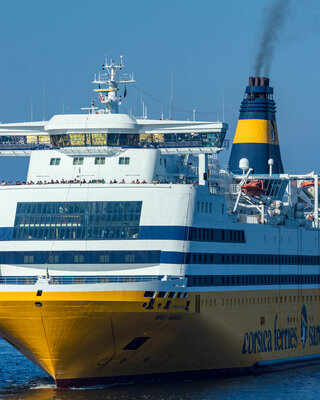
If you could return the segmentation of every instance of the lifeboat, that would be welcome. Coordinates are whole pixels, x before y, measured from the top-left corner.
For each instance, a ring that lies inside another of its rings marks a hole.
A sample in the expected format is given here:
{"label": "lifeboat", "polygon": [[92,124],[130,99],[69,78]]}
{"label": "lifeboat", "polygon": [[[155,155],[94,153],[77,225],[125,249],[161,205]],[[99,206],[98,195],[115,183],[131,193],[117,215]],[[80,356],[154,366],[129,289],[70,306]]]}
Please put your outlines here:
{"label": "lifeboat", "polygon": [[[304,181],[302,185],[302,189],[303,191],[309,198],[314,199],[315,191],[314,185],[314,181]],[[318,183],[318,198],[320,198],[320,180]]]}
{"label": "lifeboat", "polygon": [[263,195],[265,193],[264,184],[263,180],[258,180],[254,179],[249,182],[241,186],[243,192],[252,197],[259,196]]}

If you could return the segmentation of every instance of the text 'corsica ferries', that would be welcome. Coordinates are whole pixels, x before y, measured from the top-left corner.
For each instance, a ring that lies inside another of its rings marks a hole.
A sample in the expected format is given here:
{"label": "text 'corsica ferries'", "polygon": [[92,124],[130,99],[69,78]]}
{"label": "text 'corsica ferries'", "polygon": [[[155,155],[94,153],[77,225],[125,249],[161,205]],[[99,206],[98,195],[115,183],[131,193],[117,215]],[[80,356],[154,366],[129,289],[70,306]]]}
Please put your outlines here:
{"label": "text 'corsica ferries'", "polygon": [[267,78],[250,78],[241,107],[240,117],[232,148],[228,170],[220,170],[217,154],[227,147],[225,122],[150,120],[117,113],[120,101],[119,85],[134,82],[133,76],[119,76],[123,61],[119,66],[111,60],[94,79],[102,108],[92,106],[87,114],[56,115],[48,121],[0,125],[0,152],[2,156],[30,156],[27,182],[2,182],[0,190],[0,332],[2,337],[54,378],[58,387],[75,386],[173,373],[243,373],[320,362],[319,273],[318,174],[285,175],[281,159],[272,88]]}

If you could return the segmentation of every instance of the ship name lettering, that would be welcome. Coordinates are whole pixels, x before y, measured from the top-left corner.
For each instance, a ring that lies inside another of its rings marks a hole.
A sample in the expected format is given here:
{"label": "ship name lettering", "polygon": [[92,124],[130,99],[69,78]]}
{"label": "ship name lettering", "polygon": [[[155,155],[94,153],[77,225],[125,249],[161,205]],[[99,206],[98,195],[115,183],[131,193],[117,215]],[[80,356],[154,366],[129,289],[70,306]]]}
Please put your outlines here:
{"label": "ship name lettering", "polygon": [[272,351],[272,337],[271,330],[266,330],[262,331],[246,332],[244,336],[243,347],[242,353],[245,354],[245,353],[252,354]]}
{"label": "ship name lettering", "polygon": [[[297,336],[297,327],[279,328],[278,325],[278,315],[275,315],[274,322],[274,329],[270,331],[270,329],[245,332],[243,340],[242,354],[253,354],[266,352],[279,351],[296,348],[298,343]],[[320,326],[315,327],[310,327],[309,332],[309,341],[310,345],[320,345]]]}
{"label": "ship name lettering", "polygon": [[274,351],[287,350],[287,349],[296,348],[297,346],[297,328],[295,327],[287,328],[283,328],[281,329],[277,327],[278,317],[278,315],[276,315],[274,321]]}
{"label": "ship name lettering", "polygon": [[319,346],[320,342],[320,327],[319,325],[315,326],[314,325],[309,327],[309,346]]}

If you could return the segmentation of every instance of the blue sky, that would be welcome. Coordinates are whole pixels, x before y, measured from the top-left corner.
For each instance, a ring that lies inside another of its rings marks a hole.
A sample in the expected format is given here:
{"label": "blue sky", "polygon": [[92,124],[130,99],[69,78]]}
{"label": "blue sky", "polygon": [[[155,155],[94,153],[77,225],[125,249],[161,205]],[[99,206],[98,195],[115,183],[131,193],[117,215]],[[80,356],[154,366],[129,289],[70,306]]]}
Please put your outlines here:
{"label": "blue sky", "polygon": [[[143,94],[143,100],[147,105],[149,118],[159,118],[162,109],[167,117],[172,73],[174,83],[174,105],[189,112],[174,109],[174,119],[192,119],[192,109],[197,109],[197,119],[208,120],[222,119],[222,98],[225,105],[225,122],[229,123],[228,138],[232,140],[237,121],[239,107],[242,99],[248,76],[254,73],[253,67],[261,35],[264,15],[272,0],[176,0],[96,1],[92,2],[80,0],[37,0],[0,2],[0,122],[30,121],[32,104],[34,120],[48,119],[69,106],[72,113],[77,113],[94,99],[98,100],[92,92],[93,72],[99,71],[106,55],[116,58],[123,54],[126,65],[126,72],[134,72],[137,81],[136,86],[155,98]],[[277,119],[283,161],[286,172],[301,172],[320,171],[318,159],[320,144],[319,118],[320,64],[319,42],[320,38],[320,0],[291,0],[288,12],[288,16],[276,47],[270,75],[278,110]],[[21,159],[0,158],[0,179],[24,176],[26,162]],[[128,96],[120,111],[127,112],[130,108],[136,115],[141,115],[141,93],[138,88],[128,87]],[[227,162],[228,154],[221,161]]]}

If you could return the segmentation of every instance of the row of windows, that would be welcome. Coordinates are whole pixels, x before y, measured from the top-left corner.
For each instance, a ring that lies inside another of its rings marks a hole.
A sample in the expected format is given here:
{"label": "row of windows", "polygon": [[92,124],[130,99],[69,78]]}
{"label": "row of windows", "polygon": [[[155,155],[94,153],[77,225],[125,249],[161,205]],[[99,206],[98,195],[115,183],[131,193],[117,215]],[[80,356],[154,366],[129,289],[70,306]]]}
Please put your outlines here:
{"label": "row of windows", "polygon": [[212,213],[212,203],[210,202],[202,202],[198,201],[197,204],[197,212],[208,213]]}
{"label": "row of windows", "polygon": [[145,263],[156,264],[160,264],[160,259],[161,251],[155,250],[145,251],[87,251],[83,252],[79,251],[69,251],[41,252],[43,251],[35,252],[0,252],[0,263],[7,264],[48,264],[54,264],[58,263],[63,264],[84,263],[89,264],[108,263],[112,264],[125,263],[134,263],[141,264]]}
{"label": "row of windows", "polygon": [[288,265],[320,265],[320,256],[304,256],[282,255],[274,255],[252,254],[231,254],[205,253],[188,253],[186,256],[186,263],[189,264],[249,264]]}
{"label": "row of windows", "polygon": [[13,231],[13,240],[121,240],[138,239],[139,233],[139,227],[123,227],[111,226],[107,229],[101,228],[81,228],[63,227],[49,228],[43,227],[36,228],[31,226],[29,227],[15,227]]}
{"label": "row of windows", "polygon": [[142,202],[31,202],[22,203],[20,201],[17,205],[16,216],[13,231],[13,240],[41,240],[48,239],[61,240],[128,239],[138,239]]}
{"label": "row of windows", "polygon": [[246,242],[245,238],[245,234],[243,230],[220,229],[202,228],[192,228],[192,240],[197,241],[202,241],[223,242],[244,243]]}
{"label": "row of windows", "polygon": [[[123,257],[123,262],[126,263],[135,263],[136,261],[136,255],[134,254],[124,254]],[[98,259],[99,263],[112,263],[110,254],[100,254]],[[74,254],[73,257],[73,263],[85,263],[85,255],[83,254]],[[50,263],[55,263],[55,264],[60,262],[60,256],[58,255],[52,255],[52,254],[48,256],[47,262]],[[33,255],[24,255],[24,263],[34,263],[35,261],[35,256]]]}
{"label": "row of windows", "polygon": [[[218,305],[234,307],[239,306],[256,305],[254,304],[261,305],[272,304],[293,303],[300,302],[300,301],[309,303],[316,302],[314,303],[320,302],[320,295],[294,296],[265,296],[234,298],[223,298],[217,301],[217,299],[201,299],[201,307],[214,307]],[[289,322],[295,322],[296,317],[289,317]],[[262,316],[261,324],[263,324],[263,318]],[[310,316],[311,321],[312,320],[313,316]]]}
{"label": "row of windows", "polygon": [[260,285],[285,285],[308,284],[320,284],[320,275],[310,275],[301,275],[293,274],[291,275],[240,275],[232,276],[228,275],[222,276],[214,275],[202,276],[188,276],[188,286],[237,286]]}
{"label": "row of windows", "polygon": [[[130,158],[128,157],[119,157],[119,164],[122,165],[129,165],[130,163]],[[84,158],[82,157],[74,157],[73,160],[73,165],[83,165],[84,162]],[[94,162],[95,165],[104,165],[105,163],[105,157],[95,157]],[[55,166],[60,165],[61,159],[62,158],[51,158],[50,160],[50,164],[51,166]]]}
{"label": "row of windows", "polygon": [[117,134],[109,133],[111,134],[99,133],[88,133],[86,134],[73,134],[51,135],[50,138],[52,146],[55,147],[84,146],[130,146],[137,147],[139,143],[139,134]]}
{"label": "row of windows", "polygon": [[223,141],[225,136],[225,132],[214,132],[210,133],[191,133],[147,134],[97,133],[50,135],[50,139],[52,147],[87,146],[117,146],[140,147],[207,147],[216,146],[221,147]]}
{"label": "row of windows", "polygon": [[86,202],[76,201],[78,202],[18,202],[17,205],[16,214],[21,216],[38,214],[36,215],[67,214],[83,214],[90,215],[107,214],[118,215],[139,213],[141,212],[142,202],[128,201],[124,202],[118,201],[108,201]]}
{"label": "row of windows", "polygon": [[[200,213],[212,213],[213,211],[213,206],[211,202],[199,201],[197,203],[197,212]],[[224,204],[221,204],[221,213],[224,214]],[[215,189],[217,189],[216,187]]]}

